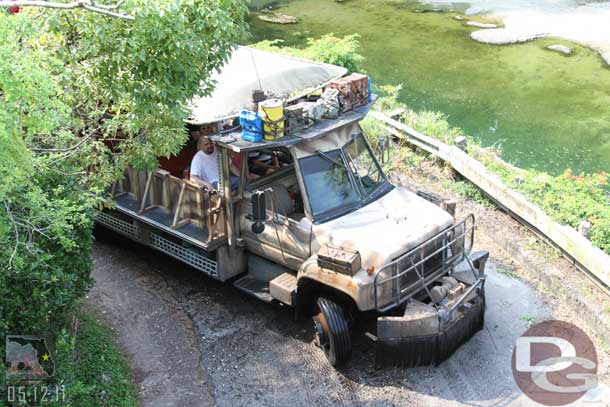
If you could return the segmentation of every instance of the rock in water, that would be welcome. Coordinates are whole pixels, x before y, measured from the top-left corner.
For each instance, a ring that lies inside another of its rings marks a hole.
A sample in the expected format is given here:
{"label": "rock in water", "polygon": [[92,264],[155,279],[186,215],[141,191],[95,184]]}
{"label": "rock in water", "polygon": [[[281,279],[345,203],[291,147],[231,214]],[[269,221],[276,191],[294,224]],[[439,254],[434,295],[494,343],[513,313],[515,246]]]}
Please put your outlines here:
{"label": "rock in water", "polygon": [[489,23],[483,23],[471,21],[469,21],[465,23],[468,26],[482,28],[491,29],[499,27],[495,24]]}
{"label": "rock in water", "polygon": [[499,28],[497,29],[485,29],[476,31],[471,33],[470,37],[476,41],[488,44],[510,44],[521,43],[537,39],[546,35],[542,33],[536,34],[525,33],[518,31],[511,30],[503,28]]}
{"label": "rock in water", "polygon": [[562,45],[554,44],[547,47],[547,49],[554,51],[559,52],[565,55],[571,55],[573,51],[572,50],[571,48],[564,45]]}
{"label": "rock in water", "polygon": [[277,12],[261,12],[258,17],[260,20],[271,23],[280,24],[293,24],[298,23],[298,18],[293,16],[288,15]]}

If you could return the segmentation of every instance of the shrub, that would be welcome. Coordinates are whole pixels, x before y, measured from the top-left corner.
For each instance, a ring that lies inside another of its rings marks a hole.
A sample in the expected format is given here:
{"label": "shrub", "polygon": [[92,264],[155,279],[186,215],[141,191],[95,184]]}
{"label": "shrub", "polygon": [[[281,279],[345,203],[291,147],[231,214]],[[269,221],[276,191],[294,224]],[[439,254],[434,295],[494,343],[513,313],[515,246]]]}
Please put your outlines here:
{"label": "shrub", "polygon": [[606,188],[610,179],[607,174],[593,174],[573,176],[570,170],[566,170],[562,175],[555,176],[531,170],[520,171],[522,179],[519,183],[515,181],[515,174],[510,171],[499,173],[506,183],[526,196],[552,218],[558,222],[572,227],[576,229],[582,221],[586,220],[590,222],[592,226],[589,236],[593,244],[610,254],[610,195]]}
{"label": "shrub", "polygon": [[[83,207],[87,199],[81,190],[70,189],[68,182],[47,192],[43,189],[35,176],[30,184],[15,186],[10,192],[0,195],[0,248],[0,264],[5,265],[0,272],[0,338],[9,331],[24,334],[45,334],[52,331],[62,319],[66,312],[72,310],[77,300],[85,294],[91,283],[90,272],[92,265],[90,254],[92,239],[90,214]],[[11,178],[5,175],[3,182],[11,182]]]}
{"label": "shrub", "polygon": [[305,59],[342,66],[348,69],[349,72],[362,72],[363,70],[361,65],[365,58],[356,52],[359,46],[359,34],[348,35],[342,38],[337,37],[330,33],[318,39],[309,38],[307,41],[307,46],[303,48],[287,47],[282,46],[283,40],[262,41],[251,46],[258,49],[279,53]]}

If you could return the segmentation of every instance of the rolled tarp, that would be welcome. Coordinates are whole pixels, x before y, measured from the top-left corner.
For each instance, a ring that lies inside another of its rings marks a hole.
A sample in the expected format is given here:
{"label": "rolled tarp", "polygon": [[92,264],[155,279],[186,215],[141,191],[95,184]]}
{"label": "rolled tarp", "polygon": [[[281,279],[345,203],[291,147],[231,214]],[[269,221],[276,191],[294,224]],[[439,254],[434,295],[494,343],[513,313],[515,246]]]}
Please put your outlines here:
{"label": "rolled tarp", "polygon": [[211,95],[203,97],[195,95],[189,104],[191,113],[186,122],[190,124],[207,124],[236,117],[242,109],[247,107],[254,90],[260,90],[270,93],[273,97],[287,99],[294,99],[302,96],[313,88],[317,88],[346,74],[347,69],[339,66],[310,61],[242,46],[234,50],[229,60],[220,71],[215,72],[212,77],[216,82],[215,88]]}

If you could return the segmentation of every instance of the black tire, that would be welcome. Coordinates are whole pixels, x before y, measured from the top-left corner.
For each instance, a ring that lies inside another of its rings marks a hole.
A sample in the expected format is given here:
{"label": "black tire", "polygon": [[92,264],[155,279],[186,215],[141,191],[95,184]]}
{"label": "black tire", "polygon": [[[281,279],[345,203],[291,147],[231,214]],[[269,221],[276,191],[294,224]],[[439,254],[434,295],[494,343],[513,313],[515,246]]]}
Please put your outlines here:
{"label": "black tire", "polygon": [[330,364],[335,367],[343,365],[351,358],[352,350],[351,337],[347,320],[344,310],[335,302],[326,298],[317,298],[317,307],[319,312],[313,317],[316,334],[316,342],[318,346],[322,348]]}

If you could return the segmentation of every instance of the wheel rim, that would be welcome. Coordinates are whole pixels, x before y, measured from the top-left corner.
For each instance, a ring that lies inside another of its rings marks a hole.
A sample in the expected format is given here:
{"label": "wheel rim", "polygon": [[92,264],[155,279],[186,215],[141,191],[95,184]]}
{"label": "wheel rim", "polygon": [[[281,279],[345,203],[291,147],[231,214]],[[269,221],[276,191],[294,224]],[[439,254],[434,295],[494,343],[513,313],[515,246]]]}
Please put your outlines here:
{"label": "wheel rim", "polygon": [[332,366],[338,366],[344,364],[351,356],[351,336],[349,330],[348,324],[343,311],[339,305],[329,299],[323,298],[318,298],[317,302],[319,313],[314,317],[315,339],[316,345],[321,347]]}
{"label": "wheel rim", "polygon": [[329,336],[327,324],[323,323],[321,320],[323,317],[322,312],[314,318],[315,340],[315,344],[326,352],[327,352],[330,347]]}

